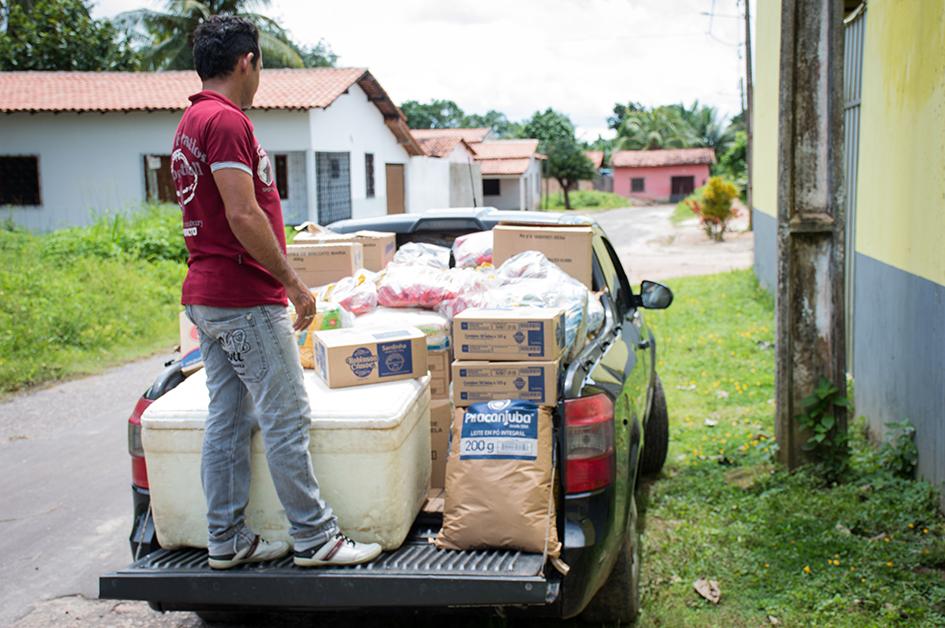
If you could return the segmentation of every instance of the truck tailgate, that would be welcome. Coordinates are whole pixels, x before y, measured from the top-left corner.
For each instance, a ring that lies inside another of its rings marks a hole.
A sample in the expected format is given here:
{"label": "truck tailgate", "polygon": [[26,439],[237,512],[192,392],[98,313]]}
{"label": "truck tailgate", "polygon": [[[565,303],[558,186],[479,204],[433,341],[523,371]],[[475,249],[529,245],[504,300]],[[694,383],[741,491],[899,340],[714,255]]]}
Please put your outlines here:
{"label": "truck tailgate", "polygon": [[143,600],[160,604],[166,608],[185,609],[212,606],[265,607],[319,610],[378,607],[517,606],[550,604],[558,597],[560,580],[544,577],[542,555],[507,550],[439,551],[428,541],[435,533],[435,528],[415,529],[408,541],[396,551],[385,553],[371,564],[352,567],[301,569],[293,566],[291,556],[278,561],[242,566],[224,571],[211,570],[208,565],[206,549],[157,550],[123,569],[100,577],[100,598]]}

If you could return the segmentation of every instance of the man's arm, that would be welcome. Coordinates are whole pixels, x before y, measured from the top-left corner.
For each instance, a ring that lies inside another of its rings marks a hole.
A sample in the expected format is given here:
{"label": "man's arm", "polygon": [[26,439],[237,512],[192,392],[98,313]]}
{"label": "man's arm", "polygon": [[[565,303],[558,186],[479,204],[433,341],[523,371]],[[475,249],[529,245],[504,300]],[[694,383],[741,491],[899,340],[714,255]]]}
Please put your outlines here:
{"label": "man's arm", "polygon": [[289,298],[296,310],[297,316],[295,326],[297,330],[306,327],[314,316],[316,311],[314,297],[288,263],[272,230],[271,224],[255,198],[252,175],[235,168],[222,168],[213,172],[213,177],[222,198],[228,223],[235,236],[252,257],[285,286]]}

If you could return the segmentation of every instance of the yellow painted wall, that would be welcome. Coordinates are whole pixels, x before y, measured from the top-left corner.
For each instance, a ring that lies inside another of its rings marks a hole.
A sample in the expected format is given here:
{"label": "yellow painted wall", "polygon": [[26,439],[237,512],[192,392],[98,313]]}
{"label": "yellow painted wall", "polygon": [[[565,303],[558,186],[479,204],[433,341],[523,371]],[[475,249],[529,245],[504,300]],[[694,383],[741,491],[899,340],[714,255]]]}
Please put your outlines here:
{"label": "yellow painted wall", "polygon": [[866,20],[861,116],[861,132],[856,223],[856,250],[902,270],[945,285],[945,3],[938,0],[870,0]]}
{"label": "yellow painted wall", "polygon": [[753,148],[752,181],[753,203],[755,208],[773,217],[777,215],[778,120],[779,110],[778,98],[779,90],[780,26],[781,0],[762,0],[757,3],[755,33],[754,82],[752,123],[753,127]]}

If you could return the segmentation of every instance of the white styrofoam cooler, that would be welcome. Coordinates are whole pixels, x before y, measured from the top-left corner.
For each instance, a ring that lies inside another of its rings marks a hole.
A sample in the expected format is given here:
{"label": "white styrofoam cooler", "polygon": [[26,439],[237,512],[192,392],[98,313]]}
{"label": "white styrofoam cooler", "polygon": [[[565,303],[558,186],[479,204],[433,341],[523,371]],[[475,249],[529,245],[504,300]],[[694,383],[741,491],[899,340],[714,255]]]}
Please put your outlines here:
{"label": "white styrofoam cooler", "polygon": [[[429,377],[330,390],[311,370],[303,373],[313,413],[310,431],[310,453],[323,498],[333,509],[344,532],[357,541],[380,543],[385,550],[400,547],[426,497],[430,474],[430,408]],[[142,437],[148,472],[153,518],[159,542],[164,548],[207,547],[206,503],[200,479],[201,450],[208,403],[205,370],[200,370],[157,400],[142,415]],[[250,528],[269,540],[289,540],[287,519],[276,494],[266,459],[261,435],[257,430],[252,438],[250,499],[245,513]]]}

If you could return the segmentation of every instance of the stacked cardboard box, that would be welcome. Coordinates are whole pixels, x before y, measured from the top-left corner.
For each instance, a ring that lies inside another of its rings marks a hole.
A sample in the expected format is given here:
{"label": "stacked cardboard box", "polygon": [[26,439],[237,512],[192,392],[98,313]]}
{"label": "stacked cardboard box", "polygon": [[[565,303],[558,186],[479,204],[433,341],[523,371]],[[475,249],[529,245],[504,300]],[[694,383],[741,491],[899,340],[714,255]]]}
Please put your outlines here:
{"label": "stacked cardboard box", "polygon": [[431,392],[431,458],[432,462],[431,481],[431,488],[440,488],[444,487],[446,453],[448,448],[449,428],[453,407],[450,398],[451,360],[449,348],[428,349],[427,362],[431,380],[430,386]]}
{"label": "stacked cardboard box", "polygon": [[358,242],[339,241],[339,242],[316,244],[292,244],[287,246],[287,259],[305,285],[310,288],[319,287],[353,275],[363,266],[363,246]]}
{"label": "stacked cardboard box", "polygon": [[348,234],[337,233],[310,226],[306,226],[305,230],[300,231],[295,237],[294,244],[333,244],[346,242],[362,244],[363,250],[363,268],[376,272],[384,269],[393,258],[396,251],[396,234],[389,232],[383,232],[363,230]]}
{"label": "stacked cardboard box", "polygon": [[452,363],[453,402],[459,408],[475,403],[501,399],[518,399],[531,401],[541,406],[553,406],[557,404],[559,367],[564,348],[564,311],[558,308],[521,307],[508,309],[468,309],[456,316],[453,325],[453,339],[456,361]]}
{"label": "stacked cardboard box", "polygon": [[540,225],[503,222],[494,228],[494,244],[493,253],[495,267],[499,266],[514,255],[531,250],[542,252],[547,259],[584,284],[588,289],[592,289],[592,248],[593,230],[590,225]]}

